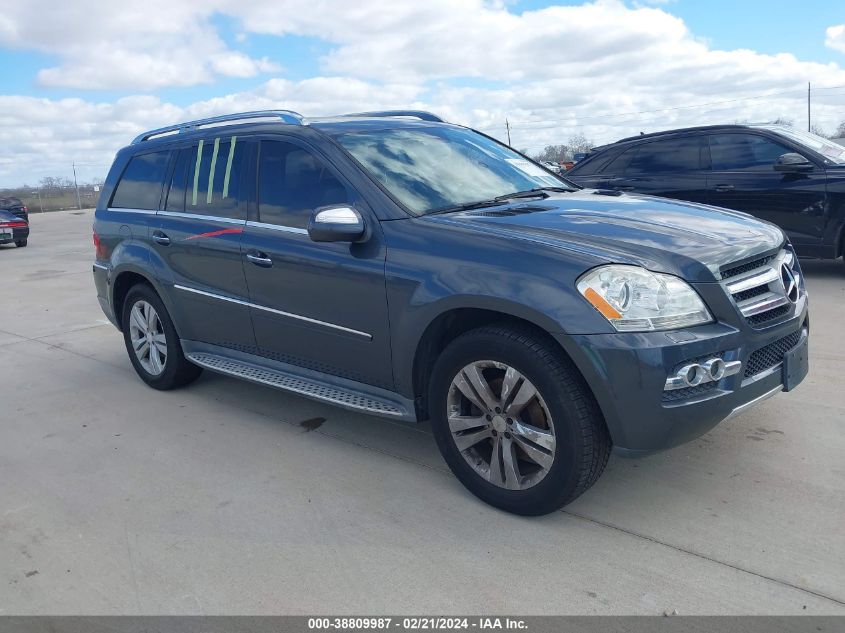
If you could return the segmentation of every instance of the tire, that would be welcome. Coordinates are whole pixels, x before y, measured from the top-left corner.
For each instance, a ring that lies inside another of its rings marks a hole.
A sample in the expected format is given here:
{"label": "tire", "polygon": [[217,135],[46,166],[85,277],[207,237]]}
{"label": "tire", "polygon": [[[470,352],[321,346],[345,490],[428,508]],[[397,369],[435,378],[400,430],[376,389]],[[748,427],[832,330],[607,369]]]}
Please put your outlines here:
{"label": "tire", "polygon": [[[130,289],[124,301],[122,318],[124,341],[131,363],[141,379],[150,386],[159,390],[169,390],[186,385],[194,381],[202,373],[202,369],[186,360],[182,351],[180,340],[170,317],[163,303],[155,291],[147,284],[138,284]],[[132,340],[140,341],[138,354]],[[144,327],[151,333],[149,337],[144,336]],[[138,314],[132,314],[137,308]]]}
{"label": "tire", "polygon": [[21,240],[15,241],[15,245],[20,248],[26,247],[28,243],[28,239],[25,239]]}
{"label": "tire", "polygon": [[[597,481],[608,461],[612,443],[602,415],[585,381],[569,359],[532,331],[493,325],[466,332],[450,343],[435,362],[429,387],[429,409],[434,437],[448,466],[468,490],[484,501],[505,511],[521,515],[541,515],[555,511],[577,498]],[[471,374],[477,370],[488,387],[488,401],[478,396],[479,390],[472,388],[473,400],[465,395],[468,384],[474,384]],[[504,411],[488,406],[490,396]],[[502,395],[506,383],[511,385],[503,400]],[[533,387],[537,395],[526,401]],[[483,401],[486,411],[476,404]],[[494,468],[493,452],[498,456]]]}

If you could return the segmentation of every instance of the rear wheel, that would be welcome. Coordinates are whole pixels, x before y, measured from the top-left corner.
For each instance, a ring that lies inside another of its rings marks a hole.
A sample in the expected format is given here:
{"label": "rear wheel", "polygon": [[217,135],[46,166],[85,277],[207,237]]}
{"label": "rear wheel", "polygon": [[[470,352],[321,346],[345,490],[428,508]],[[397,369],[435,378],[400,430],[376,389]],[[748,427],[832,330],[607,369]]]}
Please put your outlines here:
{"label": "rear wheel", "polygon": [[168,390],[188,384],[197,378],[202,372],[201,368],[187,361],[182,353],[181,344],[170,317],[162,301],[151,287],[141,284],[133,287],[128,293],[124,302],[122,322],[125,345],[133,366],[141,379],[155,389]]}
{"label": "rear wheel", "polygon": [[27,246],[28,240],[26,239],[22,239],[24,240],[19,240],[15,241],[16,246],[22,248]]}
{"label": "rear wheel", "polygon": [[598,479],[609,458],[611,443],[603,418],[589,390],[575,367],[546,341],[532,332],[490,326],[471,331],[455,339],[438,358],[433,371],[429,396],[433,432],[444,459],[457,477],[472,493],[492,505],[516,514],[537,515],[551,512],[574,500]]}

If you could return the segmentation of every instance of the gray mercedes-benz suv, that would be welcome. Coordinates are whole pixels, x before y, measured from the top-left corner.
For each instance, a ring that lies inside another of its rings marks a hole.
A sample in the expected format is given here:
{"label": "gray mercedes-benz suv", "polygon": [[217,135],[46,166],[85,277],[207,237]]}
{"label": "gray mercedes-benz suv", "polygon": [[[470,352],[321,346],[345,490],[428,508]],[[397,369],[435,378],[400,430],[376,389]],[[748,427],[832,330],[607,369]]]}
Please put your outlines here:
{"label": "gray mercedes-benz suv", "polygon": [[766,397],[795,388],[808,371],[808,305],[799,263],[781,229],[741,213],[645,196],[579,188],[489,137],[424,112],[396,110],[309,120],[289,111],[262,111],[190,122],[147,132],[117,154],[96,209],[94,278],[102,309],[123,334],[130,359],[141,379],[158,390],[191,383],[205,368],[352,409],[402,420],[431,420],[434,437],[448,465],[469,490],[491,504],[521,514],[545,514],[573,500],[598,480],[612,449],[638,456],[687,442]]}

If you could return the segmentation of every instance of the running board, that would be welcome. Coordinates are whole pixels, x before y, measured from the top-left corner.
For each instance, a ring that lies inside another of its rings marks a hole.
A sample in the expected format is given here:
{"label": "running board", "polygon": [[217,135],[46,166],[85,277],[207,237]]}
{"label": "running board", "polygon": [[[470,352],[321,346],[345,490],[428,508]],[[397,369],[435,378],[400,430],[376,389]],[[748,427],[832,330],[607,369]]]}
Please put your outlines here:
{"label": "running board", "polygon": [[366,394],[356,390],[331,384],[317,379],[265,367],[245,361],[205,352],[188,352],[185,357],[192,363],[215,372],[266,385],[345,408],[381,416],[406,419],[412,418],[412,414],[400,404],[372,394]]}

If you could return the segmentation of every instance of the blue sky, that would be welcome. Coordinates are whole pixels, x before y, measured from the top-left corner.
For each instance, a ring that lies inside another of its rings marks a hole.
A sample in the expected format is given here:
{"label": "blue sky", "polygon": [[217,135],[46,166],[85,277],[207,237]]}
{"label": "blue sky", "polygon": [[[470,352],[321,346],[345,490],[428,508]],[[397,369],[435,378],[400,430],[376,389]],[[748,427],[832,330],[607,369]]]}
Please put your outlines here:
{"label": "blue sky", "polygon": [[[234,0],[85,0],[84,4],[45,0],[7,0],[0,22],[0,143],[15,150],[14,159],[0,155],[0,185],[31,179],[74,161],[89,166],[92,179],[106,168],[115,150],[139,131],[183,119],[243,109],[285,107],[313,115],[388,107],[425,107],[498,136],[504,134],[504,119],[511,121],[515,145],[533,151],[579,134],[601,143],[638,131],[690,124],[806,117],[803,91],[810,80],[818,90],[815,125],[832,131],[845,117],[845,67],[845,2],[838,0],[604,0],[564,3],[542,0],[369,0],[356,4],[341,0],[252,0],[248,3]],[[705,106],[713,101],[733,101],[725,105]]]}

